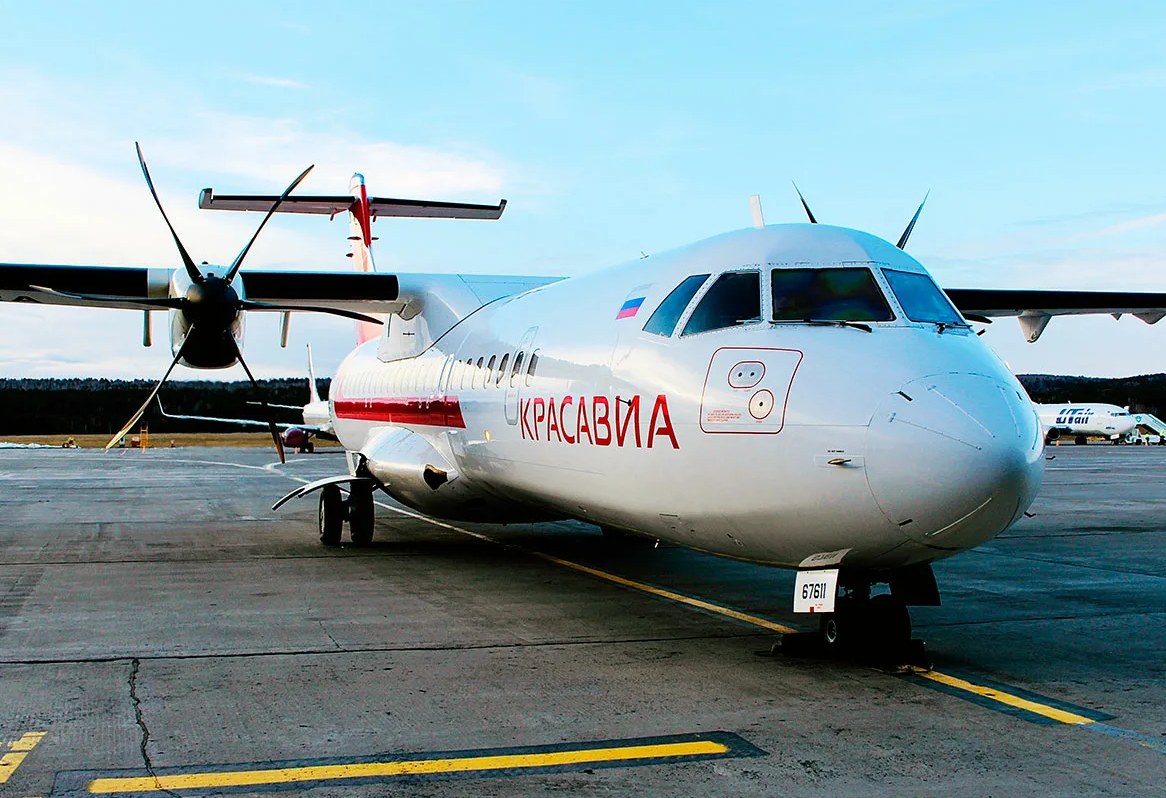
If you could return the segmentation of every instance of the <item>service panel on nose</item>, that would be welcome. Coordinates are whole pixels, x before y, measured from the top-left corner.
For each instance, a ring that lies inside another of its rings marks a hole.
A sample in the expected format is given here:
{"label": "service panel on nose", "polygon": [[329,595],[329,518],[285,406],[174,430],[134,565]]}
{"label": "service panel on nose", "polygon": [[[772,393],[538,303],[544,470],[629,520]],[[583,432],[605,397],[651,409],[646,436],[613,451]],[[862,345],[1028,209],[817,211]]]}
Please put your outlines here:
{"label": "service panel on nose", "polygon": [[801,351],[789,349],[733,347],[722,347],[713,354],[703,388],[700,410],[700,427],[703,432],[715,434],[776,434],[782,431],[790,388],[803,356]]}

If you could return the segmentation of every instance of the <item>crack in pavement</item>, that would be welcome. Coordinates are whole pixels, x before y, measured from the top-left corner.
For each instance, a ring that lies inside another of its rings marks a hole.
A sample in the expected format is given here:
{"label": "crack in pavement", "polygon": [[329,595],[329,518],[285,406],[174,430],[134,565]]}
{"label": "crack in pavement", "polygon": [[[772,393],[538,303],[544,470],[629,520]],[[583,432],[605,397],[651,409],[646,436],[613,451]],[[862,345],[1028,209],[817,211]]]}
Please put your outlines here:
{"label": "crack in pavement", "polygon": [[352,646],[335,649],[312,648],[281,650],[195,653],[185,654],[158,654],[133,657],[124,654],[118,655],[83,657],[53,657],[0,660],[0,665],[90,664],[127,661],[138,662],[142,660],[161,662],[169,661],[303,656],[327,656],[357,654],[425,652],[450,652],[555,647],[613,646],[671,642],[725,640],[755,638],[773,638],[772,633],[744,630],[707,634],[642,636],[618,638],[594,638],[498,643],[412,645],[407,644],[363,647]]}
{"label": "crack in pavement", "polygon": [[135,657],[131,661],[131,667],[128,681],[130,696],[134,711],[135,721],[141,733],[140,740],[140,751],[144,766],[148,774],[154,781],[157,789],[175,798],[182,798],[178,794],[168,789],[163,788],[154,770],[153,764],[148,752],[150,734],[143,717],[140,698],[137,694],[137,679],[140,668],[140,659]]}

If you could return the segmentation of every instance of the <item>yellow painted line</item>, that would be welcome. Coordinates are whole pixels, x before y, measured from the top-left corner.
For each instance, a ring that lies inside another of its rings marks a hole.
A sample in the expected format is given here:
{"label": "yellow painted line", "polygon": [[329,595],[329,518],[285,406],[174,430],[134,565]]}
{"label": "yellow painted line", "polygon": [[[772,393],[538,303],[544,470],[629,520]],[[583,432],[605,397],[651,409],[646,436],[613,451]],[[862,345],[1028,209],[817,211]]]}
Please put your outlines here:
{"label": "yellow painted line", "polygon": [[210,772],[127,778],[99,778],[89,783],[88,792],[96,794],[152,792],[170,790],[207,789],[333,780],[517,769],[728,753],[727,745],[707,740],[703,741],[579,750],[531,754],[499,755],[443,759],[346,764],[229,772]]}
{"label": "yellow painted line", "polygon": [[46,734],[46,732],[28,732],[19,739],[8,743],[9,752],[0,757],[0,784],[6,783],[24,760]]}
{"label": "yellow painted line", "polygon": [[1040,715],[1062,723],[1074,725],[1085,725],[1095,723],[1094,719],[1022,698],[994,689],[975,684],[962,679],[938,672],[915,668],[914,672],[921,677],[1020,709]]}
{"label": "yellow painted line", "polygon": [[619,585],[632,588],[676,602],[711,612],[782,634],[795,633],[795,629],[766,619],[716,604],[636,581],[537,551],[527,550],[532,555],[556,564],[601,578]]}

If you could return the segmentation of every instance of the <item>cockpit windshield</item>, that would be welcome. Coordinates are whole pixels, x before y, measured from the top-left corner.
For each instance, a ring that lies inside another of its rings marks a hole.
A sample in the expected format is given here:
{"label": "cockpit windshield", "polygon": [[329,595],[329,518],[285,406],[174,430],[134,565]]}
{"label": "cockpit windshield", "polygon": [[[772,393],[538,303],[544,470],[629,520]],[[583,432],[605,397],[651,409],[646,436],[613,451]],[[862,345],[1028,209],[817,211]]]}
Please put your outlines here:
{"label": "cockpit windshield", "polygon": [[967,324],[927,274],[894,270],[884,268],[882,271],[905,314],[911,321],[951,325]]}
{"label": "cockpit windshield", "polygon": [[894,320],[894,315],[869,269],[861,267],[844,267],[840,268],[780,268],[772,270],[773,321],[842,321],[865,322]]}

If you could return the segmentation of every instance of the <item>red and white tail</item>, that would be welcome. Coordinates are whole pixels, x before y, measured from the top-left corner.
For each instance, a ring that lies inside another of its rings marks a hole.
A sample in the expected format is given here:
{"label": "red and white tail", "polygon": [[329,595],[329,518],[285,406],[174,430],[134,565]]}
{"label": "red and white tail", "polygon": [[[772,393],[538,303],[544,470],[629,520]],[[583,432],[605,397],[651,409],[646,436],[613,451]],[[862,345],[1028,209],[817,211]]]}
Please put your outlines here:
{"label": "red and white tail", "polygon": [[[370,206],[363,175],[355,172],[350,181],[350,192],[355,200],[349,209],[351,253],[348,254],[353,260],[353,270],[360,272],[375,272],[375,265],[371,248],[372,243]],[[379,337],[381,329],[379,325],[366,322],[356,322],[356,336],[358,345]]]}

